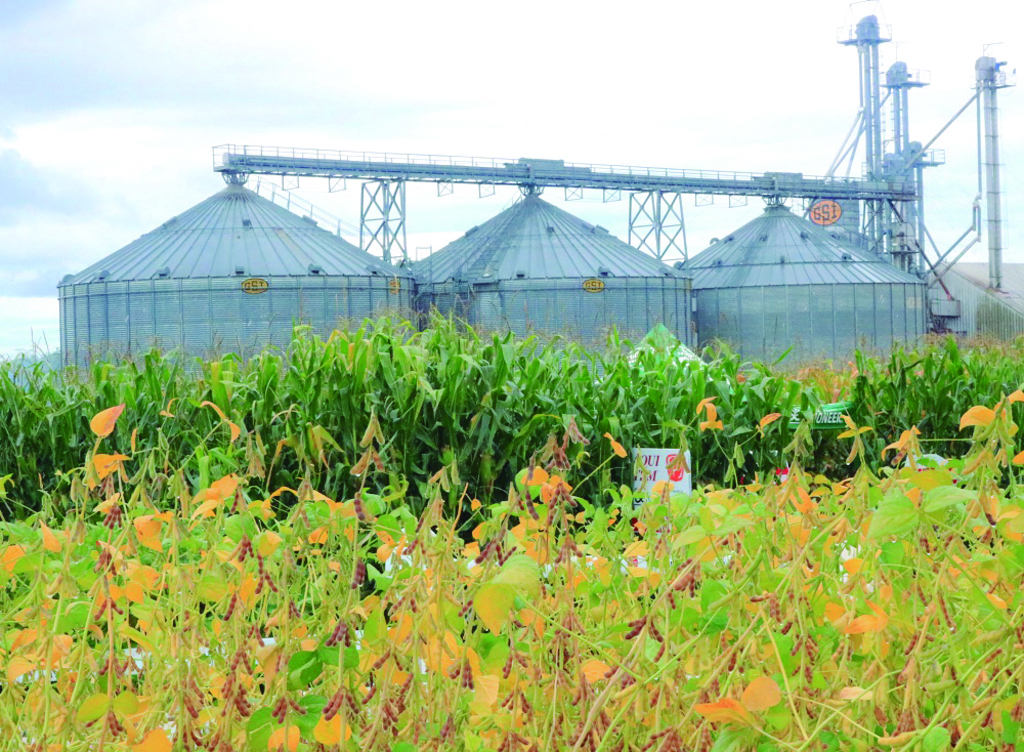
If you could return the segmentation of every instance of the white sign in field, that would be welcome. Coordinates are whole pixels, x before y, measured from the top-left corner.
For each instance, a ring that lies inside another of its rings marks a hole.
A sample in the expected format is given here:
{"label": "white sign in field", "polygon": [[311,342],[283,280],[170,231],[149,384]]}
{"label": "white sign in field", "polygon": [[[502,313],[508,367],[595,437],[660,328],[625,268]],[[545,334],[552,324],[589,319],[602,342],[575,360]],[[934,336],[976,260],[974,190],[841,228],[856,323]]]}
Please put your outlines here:
{"label": "white sign in field", "polygon": [[[649,448],[633,449],[633,460],[636,468],[633,487],[636,492],[643,489],[646,482],[646,489],[653,489],[654,485],[660,481],[665,481],[671,484],[671,490],[675,492],[692,493],[692,474],[689,470],[685,471],[680,468],[668,468],[678,457],[679,449]],[[688,450],[685,454],[686,466],[690,468],[690,454]]]}

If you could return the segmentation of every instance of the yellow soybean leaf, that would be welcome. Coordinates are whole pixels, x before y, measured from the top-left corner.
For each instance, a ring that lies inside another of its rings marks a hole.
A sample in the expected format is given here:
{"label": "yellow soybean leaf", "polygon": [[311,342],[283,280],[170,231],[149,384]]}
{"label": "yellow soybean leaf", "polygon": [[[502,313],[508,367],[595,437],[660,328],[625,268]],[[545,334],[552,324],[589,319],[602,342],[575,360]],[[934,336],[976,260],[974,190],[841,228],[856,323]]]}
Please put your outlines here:
{"label": "yellow soybean leaf", "polygon": [[587,661],[582,668],[584,675],[589,683],[593,683],[603,678],[609,670],[609,666],[603,662],[595,659]]}
{"label": "yellow soybean leaf", "polygon": [[262,536],[258,546],[258,552],[265,557],[270,556],[278,547],[282,540],[281,536],[271,531],[265,531]]}
{"label": "yellow soybean leaf", "polygon": [[614,439],[610,433],[605,433],[603,436],[609,440],[612,450],[618,457],[623,458],[627,457],[627,452],[621,444]]}
{"label": "yellow soybean leaf", "polygon": [[480,587],[474,599],[474,608],[486,628],[494,634],[499,633],[508,620],[509,615],[515,600],[516,590],[511,584],[486,583]]}
{"label": "yellow soybean leaf", "polygon": [[[328,722],[321,716],[317,724],[314,728],[314,738],[321,744],[328,746],[336,745],[342,740],[342,734],[341,715],[337,714]],[[344,728],[344,738],[346,741],[350,739],[352,735],[351,725],[346,724]]]}
{"label": "yellow soybean leaf", "polygon": [[776,682],[768,677],[763,676],[754,679],[743,692],[741,700],[743,706],[749,711],[763,711],[775,706],[782,700],[781,692]]}
{"label": "yellow soybean leaf", "polygon": [[130,459],[122,454],[96,454],[93,458],[93,464],[99,479],[102,480],[117,470],[121,462]]}
{"label": "yellow soybean leaf", "polygon": [[8,662],[6,674],[8,681],[12,683],[22,676],[32,671],[36,668],[36,663],[25,658],[21,657],[15,657]]}
{"label": "yellow soybean leaf", "polygon": [[726,698],[713,703],[697,704],[694,709],[700,714],[712,722],[722,722],[748,726],[756,726],[756,718],[739,702],[730,698]]}
{"label": "yellow soybean leaf", "polygon": [[90,420],[90,427],[94,434],[101,438],[109,436],[113,431],[117,420],[125,408],[124,404],[109,408],[98,413]]}
{"label": "yellow soybean leaf", "polygon": [[296,752],[300,741],[300,731],[298,727],[294,726],[290,726],[287,730],[287,737],[285,727],[277,728],[271,735],[268,741],[268,750],[271,752],[287,749],[288,752]]}
{"label": "yellow soybean leaf", "polygon": [[139,604],[143,603],[144,599],[144,590],[140,584],[136,582],[130,582],[125,586],[124,591],[125,595],[129,601]]}
{"label": "yellow soybean leaf", "polygon": [[474,682],[475,686],[475,701],[480,702],[488,706],[492,706],[498,700],[499,682],[499,677],[491,675],[482,675],[475,678]]}
{"label": "yellow soybean leaf", "polygon": [[842,562],[843,568],[851,575],[856,575],[861,571],[863,564],[863,558],[854,558]]}
{"label": "yellow soybean leaf", "polygon": [[845,630],[845,634],[860,634],[868,632],[880,632],[884,630],[889,622],[889,617],[882,609],[873,603],[868,602],[868,605],[875,614],[871,615],[860,616],[852,620]]}
{"label": "yellow soybean leaf", "polygon": [[992,409],[982,406],[975,406],[971,408],[962,416],[960,424],[960,431],[969,426],[986,426],[992,423],[995,418],[995,413]]}
{"label": "yellow soybean leaf", "polygon": [[998,596],[991,593],[986,594],[988,599],[995,608],[1002,610],[1008,609],[1008,605],[1006,601]]}
{"label": "yellow soybean leaf", "polygon": [[871,691],[857,686],[847,687],[839,691],[839,699],[847,701],[856,701],[870,699],[873,695]]}
{"label": "yellow soybean leaf", "polygon": [[51,552],[60,552],[61,548],[61,544],[56,536],[50,528],[45,523],[41,523],[41,527],[44,549]]}
{"label": "yellow soybean leaf", "polygon": [[22,558],[25,554],[23,547],[19,545],[11,545],[6,548],[0,556],[0,563],[7,572],[12,572],[17,561]]}
{"label": "yellow soybean leaf", "polygon": [[171,752],[172,746],[166,732],[162,729],[158,728],[151,731],[138,744],[134,744],[132,748],[134,752]]}
{"label": "yellow soybean leaf", "polygon": [[11,650],[16,650],[20,647],[28,645],[35,641],[37,637],[37,630],[33,628],[30,628],[19,631],[11,646]]}

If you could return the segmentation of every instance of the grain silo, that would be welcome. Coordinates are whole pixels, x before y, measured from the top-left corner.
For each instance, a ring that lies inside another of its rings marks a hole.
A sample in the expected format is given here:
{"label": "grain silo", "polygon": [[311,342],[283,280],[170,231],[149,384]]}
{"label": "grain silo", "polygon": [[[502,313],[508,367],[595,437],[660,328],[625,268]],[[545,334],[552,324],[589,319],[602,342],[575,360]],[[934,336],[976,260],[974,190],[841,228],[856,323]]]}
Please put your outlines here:
{"label": "grain silo", "polygon": [[239,185],[233,184],[79,273],[65,276],[59,286],[62,355],[66,365],[82,365],[94,357],[127,355],[155,347],[197,355],[233,352],[249,355],[269,345],[288,346],[295,322],[310,324],[317,333],[326,334],[343,320],[361,320],[384,308],[411,308],[414,282],[409,272],[388,265],[330,232]]}
{"label": "grain silo", "polygon": [[534,193],[528,193],[508,209],[416,264],[418,294],[423,302],[486,329],[546,335],[559,334],[584,342],[600,341],[613,326],[624,336],[640,338],[657,324],[664,324],[685,343],[693,343],[690,308],[690,280],[685,275],[609,234],[606,229],[588,223],[544,201]]}
{"label": "grain silo", "polygon": [[791,360],[850,358],[855,350],[888,350],[894,342],[913,341],[926,332],[926,283],[870,253],[844,244],[839,238],[797,216],[781,203],[770,203],[762,215],[693,257],[686,266],[693,277],[698,335],[702,345],[718,340],[727,342],[749,359],[773,360],[792,346]]}

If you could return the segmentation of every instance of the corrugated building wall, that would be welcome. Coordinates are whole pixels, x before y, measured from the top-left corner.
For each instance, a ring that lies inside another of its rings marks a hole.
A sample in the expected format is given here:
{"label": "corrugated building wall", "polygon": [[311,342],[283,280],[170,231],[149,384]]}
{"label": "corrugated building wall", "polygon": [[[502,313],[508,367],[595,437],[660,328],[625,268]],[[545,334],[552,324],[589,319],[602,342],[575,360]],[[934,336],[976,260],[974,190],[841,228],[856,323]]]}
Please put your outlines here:
{"label": "corrugated building wall", "polygon": [[958,316],[938,316],[936,320],[944,324],[949,331],[966,337],[979,336],[993,337],[1003,340],[1012,340],[1024,334],[1024,264],[1003,264],[1003,290],[994,290],[988,287],[988,262],[959,262],[942,275],[942,281],[953,296],[954,302],[950,305],[941,286],[937,284],[930,287],[930,296],[933,301],[932,310],[937,313],[956,312]]}

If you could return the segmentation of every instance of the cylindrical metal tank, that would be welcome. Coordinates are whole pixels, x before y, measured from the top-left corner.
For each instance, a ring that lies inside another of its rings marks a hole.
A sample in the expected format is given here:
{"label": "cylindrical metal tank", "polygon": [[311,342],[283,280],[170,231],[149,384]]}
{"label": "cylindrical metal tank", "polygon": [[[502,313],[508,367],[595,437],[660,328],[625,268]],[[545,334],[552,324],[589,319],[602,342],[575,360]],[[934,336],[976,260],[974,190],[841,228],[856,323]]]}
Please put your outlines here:
{"label": "cylindrical metal tank", "polygon": [[304,218],[259,196],[240,185],[231,185],[80,273],[65,276],[58,287],[62,354],[65,365],[84,365],[95,357],[123,357],[155,347],[201,356],[235,352],[248,357],[269,345],[288,346],[295,323],[307,324],[323,336],[347,320],[359,322],[386,309],[411,310],[415,284],[410,272],[387,264]]}
{"label": "cylindrical metal tank", "polygon": [[600,342],[614,326],[624,337],[639,338],[659,323],[667,326],[683,343],[696,344],[691,323],[690,281],[687,275],[615,238],[604,228],[590,224],[554,206],[534,194],[528,194],[505,211],[415,265],[421,308],[433,306],[443,313],[452,314],[479,328],[522,334],[562,335],[583,342]]}
{"label": "cylindrical metal tank", "polygon": [[914,341],[926,332],[926,285],[921,279],[897,269],[880,257],[846,244],[825,229],[796,216],[781,203],[773,203],[760,216],[693,257],[685,268],[692,273],[699,340],[702,346],[721,339],[749,359],[774,360],[792,347],[789,360],[849,359],[857,349],[873,352],[889,350],[894,342]]}

